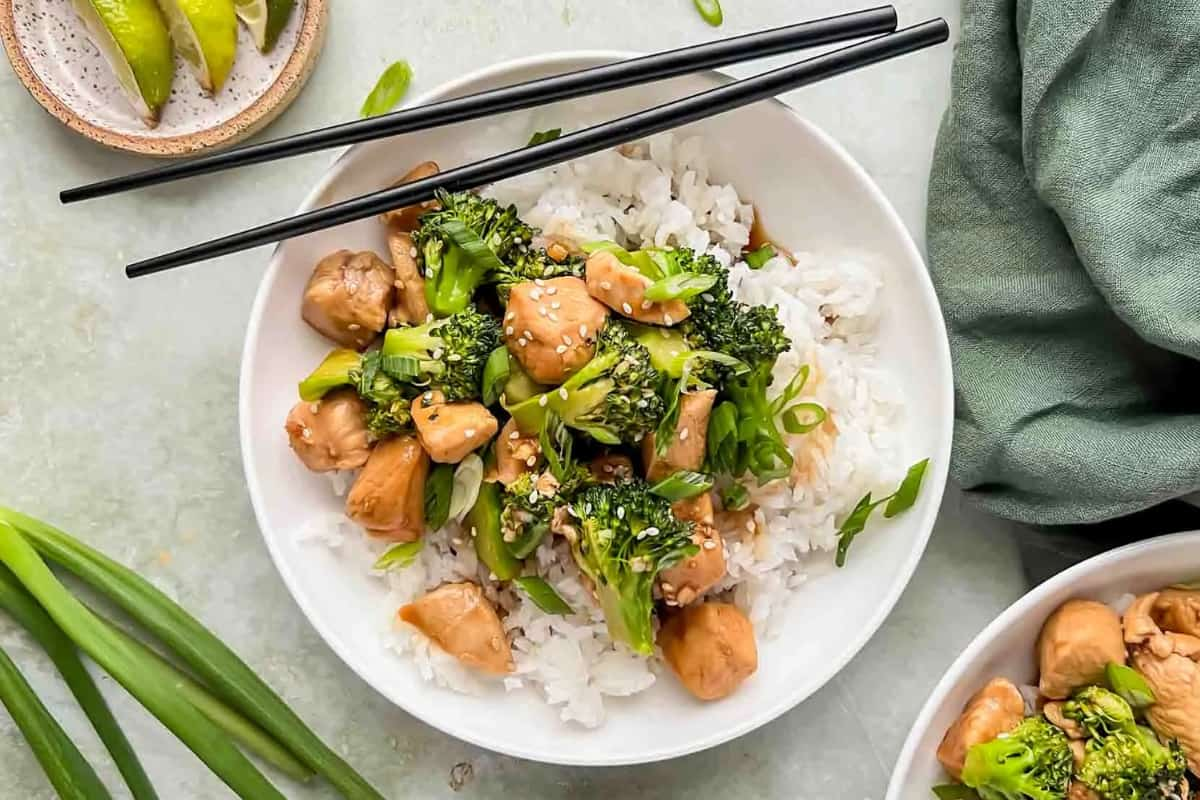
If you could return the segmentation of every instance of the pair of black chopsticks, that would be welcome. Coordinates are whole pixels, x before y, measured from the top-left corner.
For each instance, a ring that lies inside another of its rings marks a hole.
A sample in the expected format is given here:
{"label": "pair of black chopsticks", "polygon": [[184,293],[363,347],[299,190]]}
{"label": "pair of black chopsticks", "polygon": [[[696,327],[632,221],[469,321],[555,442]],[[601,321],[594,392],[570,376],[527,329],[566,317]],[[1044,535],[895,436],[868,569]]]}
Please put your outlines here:
{"label": "pair of black chopsticks", "polygon": [[898,31],[895,8],[886,6],[712,42],[554,76],[204,156],[64,191],[60,201],[68,203],[202,174],[454,123],[663,79],[761,57],[868,36],[876,37],[774,70],[559,137],[411,182],[128,265],[127,277],[139,277],[343,224],[432,199],[437,190],[466,190],[628,143],[834,76],[944,42],[950,34],[945,20],[938,18]]}

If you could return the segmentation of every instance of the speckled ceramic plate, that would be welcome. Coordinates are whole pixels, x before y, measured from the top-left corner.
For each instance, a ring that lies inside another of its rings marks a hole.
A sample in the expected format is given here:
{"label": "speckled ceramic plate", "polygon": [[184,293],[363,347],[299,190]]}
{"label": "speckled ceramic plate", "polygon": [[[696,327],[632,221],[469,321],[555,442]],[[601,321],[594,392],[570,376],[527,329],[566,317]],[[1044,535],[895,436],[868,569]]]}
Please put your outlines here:
{"label": "speckled ceramic plate", "polygon": [[215,96],[207,95],[178,55],[171,97],[156,128],[147,128],[123,94],[115,76],[67,0],[0,0],[0,38],[16,73],[32,95],[47,111],[78,133],[112,148],[158,157],[183,156],[234,142],[255,132],[276,117],[298,94],[315,64],[323,40],[327,0],[298,0],[288,23],[271,52],[259,54],[248,31],[240,23],[237,60],[225,84]]}

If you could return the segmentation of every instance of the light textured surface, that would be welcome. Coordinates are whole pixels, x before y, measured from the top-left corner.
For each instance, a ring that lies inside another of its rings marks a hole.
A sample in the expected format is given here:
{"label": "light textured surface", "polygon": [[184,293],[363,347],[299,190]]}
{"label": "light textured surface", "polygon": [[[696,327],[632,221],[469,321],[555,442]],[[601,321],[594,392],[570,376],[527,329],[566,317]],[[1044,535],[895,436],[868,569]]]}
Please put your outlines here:
{"label": "light textured surface", "polygon": [[[802,706],[752,735],[701,755],[639,768],[592,770],[546,767],[491,755],[446,737],[391,706],[345,669],[308,626],[278,580],[257,533],[243,484],[236,435],[236,383],[243,330],[266,250],[171,274],[128,283],[121,272],[124,262],[289,213],[328,163],[324,155],[65,208],[56,203],[59,188],[143,167],[145,162],[107,152],[69,133],[36,106],[6,68],[0,75],[0,312],[6,355],[0,364],[0,501],[54,521],[145,573],[183,602],[258,668],[295,708],[387,794],[395,798],[614,797],[879,798],[909,725],[941,671],[982,626],[1024,588],[1009,527],[961,508],[960,495],[950,490],[926,559],[886,626],[838,678]],[[402,57],[414,64],[416,92],[489,62],[552,49],[616,47],[649,50],[712,37],[686,0],[447,2],[341,3],[334,9],[326,51],[307,91],[269,132],[277,135],[351,117],[386,62]],[[911,228],[919,234],[933,136],[947,97],[950,48],[944,48],[793,94],[789,102],[844,143],[880,184]],[[165,799],[224,798],[229,793],[120,691],[104,681]],[[113,786],[118,785],[93,736],[65,699],[45,661],[2,619],[0,638]],[[0,781],[6,798],[50,798],[51,792],[11,723],[0,714]],[[726,0],[727,34],[847,8],[832,1]],[[949,0],[898,3],[904,22],[941,14],[957,24],[957,7]],[[325,790],[287,787],[289,797],[329,797]],[[473,773],[456,794],[450,780],[467,772]]]}

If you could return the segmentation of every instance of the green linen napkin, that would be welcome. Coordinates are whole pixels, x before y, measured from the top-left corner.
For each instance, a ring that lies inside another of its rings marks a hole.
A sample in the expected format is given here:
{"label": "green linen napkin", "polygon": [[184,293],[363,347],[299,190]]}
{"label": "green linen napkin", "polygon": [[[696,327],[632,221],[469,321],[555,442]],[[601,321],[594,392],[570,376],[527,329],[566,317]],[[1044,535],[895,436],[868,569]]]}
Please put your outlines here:
{"label": "green linen napkin", "polygon": [[989,512],[1042,525],[1083,523],[1121,516],[1200,489],[1200,1],[1190,0],[965,0],[962,31],[954,62],[952,100],[939,135],[930,182],[927,239],[931,269],[949,326],[956,376],[956,424],[952,475]]}

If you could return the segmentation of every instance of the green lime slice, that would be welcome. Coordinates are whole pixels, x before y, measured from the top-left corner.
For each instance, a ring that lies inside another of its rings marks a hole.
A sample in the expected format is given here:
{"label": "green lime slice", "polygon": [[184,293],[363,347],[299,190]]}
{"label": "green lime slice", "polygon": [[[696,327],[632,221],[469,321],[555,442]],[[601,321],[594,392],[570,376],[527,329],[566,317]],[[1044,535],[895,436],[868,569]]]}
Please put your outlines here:
{"label": "green lime slice", "polygon": [[211,93],[217,92],[222,86],[234,63],[237,41],[237,18],[233,0],[158,0],[168,22],[171,37],[181,55],[192,70],[203,89]]}
{"label": "green lime slice", "polygon": [[259,50],[264,53],[273,48],[281,31],[286,26],[296,0],[235,0],[237,15],[250,31]]}
{"label": "green lime slice", "polygon": [[168,29],[155,0],[73,0],[73,7],[86,26],[92,38],[114,71],[122,89],[140,117],[151,127],[157,124],[162,107],[169,98],[174,69],[174,62]]}

